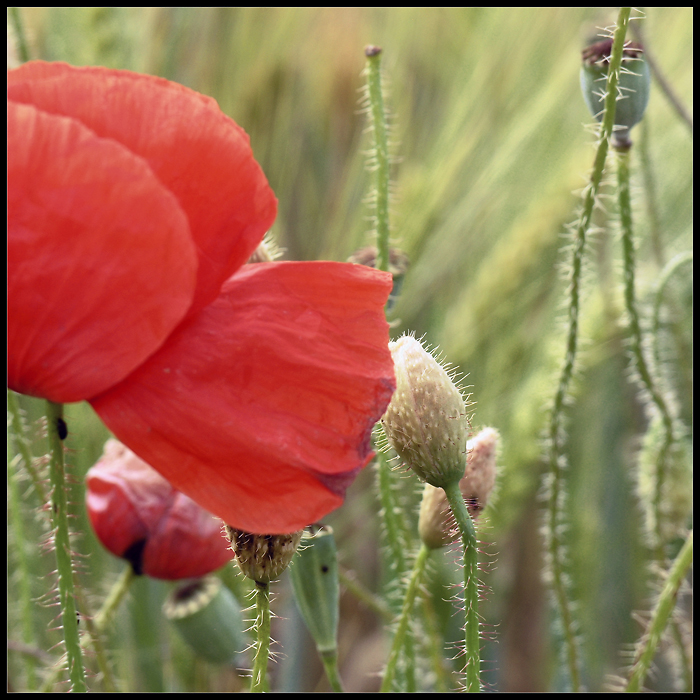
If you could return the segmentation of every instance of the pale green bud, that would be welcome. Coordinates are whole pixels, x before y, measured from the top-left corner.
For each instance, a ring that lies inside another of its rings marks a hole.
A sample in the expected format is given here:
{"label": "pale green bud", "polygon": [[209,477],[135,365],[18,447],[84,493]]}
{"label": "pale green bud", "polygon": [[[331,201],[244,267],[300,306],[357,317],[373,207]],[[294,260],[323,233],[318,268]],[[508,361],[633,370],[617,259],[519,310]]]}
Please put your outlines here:
{"label": "pale green bud", "polygon": [[466,448],[469,426],[465,402],[459,390],[443,366],[412,336],[404,336],[388,344],[394,361],[396,380],[396,389],[382,422],[388,441],[404,462],[423,480],[437,488],[459,480],[465,473],[467,453]]}

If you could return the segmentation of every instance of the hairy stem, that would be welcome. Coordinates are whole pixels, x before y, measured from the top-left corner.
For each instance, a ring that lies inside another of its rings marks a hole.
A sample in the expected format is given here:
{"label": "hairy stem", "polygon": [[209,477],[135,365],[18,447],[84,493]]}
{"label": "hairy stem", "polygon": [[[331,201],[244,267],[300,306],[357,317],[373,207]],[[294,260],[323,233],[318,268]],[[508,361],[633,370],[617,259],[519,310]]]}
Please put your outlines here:
{"label": "hairy stem", "polygon": [[256,637],[255,654],[251,682],[251,692],[264,692],[266,685],[266,678],[268,662],[271,630],[270,621],[270,592],[268,583],[255,582],[256,613]]}
{"label": "hairy stem", "polygon": [[465,661],[466,687],[467,692],[480,692],[481,688],[480,681],[480,645],[478,607],[478,555],[476,534],[472,520],[459,487],[459,480],[445,486],[444,490],[461,534],[463,546],[464,568],[465,644],[466,663]]}
{"label": "hairy stem", "polygon": [[628,148],[617,148],[618,162],[618,197],[622,234],[624,274],[624,295],[629,324],[629,333],[633,358],[639,377],[650,398],[661,417],[664,429],[663,443],[657,455],[654,493],[652,506],[654,514],[656,559],[663,560],[663,540],[661,532],[662,519],[661,506],[667,459],[674,440],[673,420],[665,401],[655,383],[643,352],[643,340],[636,300],[635,281],[635,255],[631,211],[629,163],[630,153]]}
{"label": "hairy stem", "polygon": [[626,689],[627,692],[639,692],[642,684],[647,674],[670,616],[675,606],[679,589],[692,563],[693,549],[693,531],[691,531],[673,564],[669,572],[653,613],[649,626],[638,651]]}
{"label": "hairy stem", "polygon": [[377,47],[367,47],[366,51],[371,123],[374,137],[373,149],[374,161],[376,205],[377,269],[385,271],[389,271],[389,187],[390,167],[388,149],[387,127],[381,83],[380,63],[381,59],[381,49]]}
{"label": "hairy stem", "polygon": [[60,605],[69,676],[73,692],[87,692],[78,627],[74,590],[72,556],[69,535],[63,445],[57,427],[57,422],[62,419],[63,406],[47,401],[47,411],[50,458],[49,474],[52,489],[51,504],[51,517],[54,537]]}
{"label": "hairy stem", "polygon": [[547,518],[548,551],[552,573],[552,584],[555,601],[563,628],[567,665],[572,688],[577,692],[580,688],[579,656],[570,602],[564,576],[564,545],[561,533],[561,514],[565,491],[563,474],[565,463],[563,452],[563,413],[573,374],[578,346],[578,330],[582,273],[585,248],[594,206],[604,172],[610,138],[613,131],[618,82],[625,37],[630,15],[630,8],[621,8],[614,35],[607,80],[603,117],[601,123],[598,147],[590,180],[584,193],[584,200],[576,230],[572,257],[568,312],[569,318],[565,358],[556,393],[548,430],[550,487]]}
{"label": "hairy stem", "polygon": [[405,593],[401,614],[395,634],[381,687],[381,692],[390,692],[395,674],[399,656],[404,644],[406,634],[408,630],[413,610],[414,601],[425,570],[427,560],[431,550],[423,544],[418,552]]}

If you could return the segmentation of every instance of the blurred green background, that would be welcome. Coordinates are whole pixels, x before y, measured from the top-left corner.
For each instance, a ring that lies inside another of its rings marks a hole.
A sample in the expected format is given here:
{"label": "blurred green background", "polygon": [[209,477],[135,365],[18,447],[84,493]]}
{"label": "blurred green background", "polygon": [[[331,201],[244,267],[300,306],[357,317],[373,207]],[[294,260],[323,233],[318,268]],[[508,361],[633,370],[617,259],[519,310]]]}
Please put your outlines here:
{"label": "blurred green background", "polygon": [[[487,600],[480,609],[489,637],[484,646],[485,683],[499,691],[544,691],[558,688],[557,651],[542,577],[543,565],[538,495],[542,482],[541,435],[563,355],[565,225],[575,219],[578,195],[593,161],[591,122],[579,89],[580,50],[599,30],[615,21],[615,8],[475,9],[265,8],[20,8],[32,57],[129,69],[163,76],[209,95],[250,134],[253,150],[279,200],[279,215],[272,232],[286,259],[343,259],[372,240],[372,213],[366,202],[371,183],[365,165],[369,141],[361,105],[365,45],[381,45],[394,155],[392,237],[412,261],[393,317],[393,336],[412,330],[467,375],[476,406],[474,426],[494,425],[502,434],[498,496],[482,524]],[[636,454],[647,420],[628,371],[614,198],[603,199],[589,253],[581,328],[584,341],[569,425],[570,498],[568,504],[572,583],[578,606],[586,686],[595,691],[629,662],[621,654],[640,634],[631,612],[648,608],[651,594],[640,513],[634,494]],[[645,122],[633,130],[633,204],[638,249],[637,280],[643,315],[662,266],[677,253],[692,249],[692,133],[654,80]],[[166,585],[142,580],[111,638],[118,675],[127,690],[217,690],[243,687],[235,672],[190,659],[159,613]],[[122,564],[103,552],[85,525],[80,478],[98,456],[107,433],[86,405],[67,406],[70,455],[77,472],[74,497],[78,529],[87,533],[76,545],[86,558],[83,578],[96,606]],[[346,505],[328,519],[336,529],[342,564],[374,591],[380,583],[378,508],[371,467],[351,487]],[[686,265],[668,288],[661,331],[664,380],[687,427],[692,421],[692,269]],[[633,24],[675,95],[688,110],[693,101],[692,8],[650,8]],[[381,622],[350,595],[343,594],[341,624],[341,674],[349,690],[375,690],[389,644]],[[323,673],[282,580],[275,609],[280,616],[275,633],[285,654],[272,670],[275,690],[326,689]],[[455,550],[436,558],[431,587],[442,600],[455,593]],[[449,642],[459,639],[459,621],[445,603],[435,609],[435,621]],[[52,556],[35,557],[37,596],[43,594]],[[650,688],[671,689],[663,658]],[[407,503],[415,502],[413,479],[399,480]],[[21,686],[22,670],[11,654],[9,676]],[[56,609],[49,609],[38,624],[49,627]],[[25,518],[30,533],[40,531],[30,513]],[[45,651],[58,640],[56,633],[47,633]],[[29,400],[24,404],[35,419],[37,407]],[[15,616],[9,602],[10,638]]]}

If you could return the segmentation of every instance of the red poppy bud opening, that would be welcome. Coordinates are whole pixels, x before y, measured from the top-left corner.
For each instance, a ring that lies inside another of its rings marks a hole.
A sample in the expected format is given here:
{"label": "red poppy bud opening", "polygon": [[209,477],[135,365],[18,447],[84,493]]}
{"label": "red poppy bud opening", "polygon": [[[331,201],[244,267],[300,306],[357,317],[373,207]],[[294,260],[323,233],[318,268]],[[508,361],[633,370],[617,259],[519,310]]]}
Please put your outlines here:
{"label": "red poppy bud opening", "polygon": [[103,456],[87,473],[87,510],[93,529],[104,546],[115,555],[129,560],[137,574],[144,574],[161,579],[172,580],[203,576],[225,565],[233,556],[222,533],[222,523],[183,494],[175,490],[167,481],[118,441],[110,440],[106,443]]}

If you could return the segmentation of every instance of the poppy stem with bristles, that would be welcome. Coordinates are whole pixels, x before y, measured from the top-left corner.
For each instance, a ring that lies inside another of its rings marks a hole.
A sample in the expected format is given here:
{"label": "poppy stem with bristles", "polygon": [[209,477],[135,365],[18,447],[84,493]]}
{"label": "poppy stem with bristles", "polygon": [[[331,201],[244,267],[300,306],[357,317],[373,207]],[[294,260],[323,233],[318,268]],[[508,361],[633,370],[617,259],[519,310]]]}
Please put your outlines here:
{"label": "poppy stem with bristles", "polygon": [[468,510],[459,486],[459,480],[449,483],[443,487],[462,538],[464,563],[465,656],[466,691],[471,692],[480,692],[480,647],[478,605],[478,555],[476,534],[473,522]]}
{"label": "poppy stem with bristles", "polygon": [[381,51],[379,47],[370,46],[365,49],[367,62],[370,120],[373,132],[373,148],[375,181],[376,211],[377,260],[376,265],[377,269],[384,271],[389,271],[389,160],[386,118],[381,83],[381,73],[380,69]]}
{"label": "poppy stem with bristles", "polygon": [[269,583],[263,583],[255,581],[255,587],[256,609],[257,613],[255,626],[256,634],[255,654],[251,682],[251,692],[264,692],[266,685],[266,679],[270,642],[270,634],[271,630],[270,623],[270,596]]}
{"label": "poppy stem with bristles", "polygon": [[51,487],[51,520],[53,529],[56,560],[59,596],[68,670],[73,692],[86,692],[85,673],[79,636],[74,590],[72,555],[69,536],[63,443],[57,427],[59,419],[62,420],[63,405],[47,401],[47,413],[50,460],[49,468]]}

